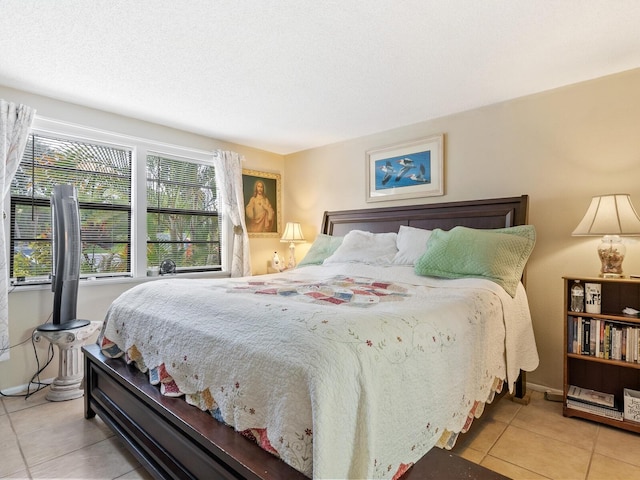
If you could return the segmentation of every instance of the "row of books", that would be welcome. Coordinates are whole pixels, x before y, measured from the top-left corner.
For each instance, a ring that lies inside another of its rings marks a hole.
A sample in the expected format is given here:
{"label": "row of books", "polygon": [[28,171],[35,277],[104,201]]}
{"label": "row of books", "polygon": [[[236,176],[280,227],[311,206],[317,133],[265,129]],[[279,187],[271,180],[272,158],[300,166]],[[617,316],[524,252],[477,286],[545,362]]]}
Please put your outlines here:
{"label": "row of books", "polygon": [[571,353],[594,356],[599,358],[624,361],[632,363],[640,363],[640,324],[628,324],[601,319],[581,317],[568,317],[568,340],[567,351]]}
{"label": "row of books", "polygon": [[567,394],[567,407],[586,412],[598,415],[612,419],[622,421],[624,416],[623,412],[617,407],[615,400],[614,395],[593,390],[570,385]]}

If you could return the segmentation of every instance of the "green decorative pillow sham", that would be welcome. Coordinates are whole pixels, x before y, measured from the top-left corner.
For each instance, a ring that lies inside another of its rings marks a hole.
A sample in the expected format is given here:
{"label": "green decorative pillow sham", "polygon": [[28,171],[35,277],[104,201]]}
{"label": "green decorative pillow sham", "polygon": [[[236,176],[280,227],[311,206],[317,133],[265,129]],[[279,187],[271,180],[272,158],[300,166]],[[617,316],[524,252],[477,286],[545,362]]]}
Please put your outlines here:
{"label": "green decorative pillow sham", "polygon": [[342,242],[344,237],[338,236],[332,236],[324,234],[318,234],[309,250],[305,256],[296,266],[313,265],[317,265],[322,264],[324,260],[335,252]]}
{"label": "green decorative pillow sham", "polygon": [[514,297],[526,263],[534,247],[536,236],[535,229],[531,224],[507,228],[483,230],[457,226],[449,231],[435,229],[428,240],[426,253],[415,263],[415,271],[417,275],[449,278],[464,278],[468,277],[488,279],[502,286],[508,294]]}

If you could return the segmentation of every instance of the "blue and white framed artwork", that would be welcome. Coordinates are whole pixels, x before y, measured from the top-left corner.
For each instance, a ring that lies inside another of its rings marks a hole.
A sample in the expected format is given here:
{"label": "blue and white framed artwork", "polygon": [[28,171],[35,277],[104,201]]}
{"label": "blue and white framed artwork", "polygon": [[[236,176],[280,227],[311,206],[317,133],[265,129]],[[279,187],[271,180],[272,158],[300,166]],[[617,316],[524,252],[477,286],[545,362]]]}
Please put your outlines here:
{"label": "blue and white framed artwork", "polygon": [[443,176],[443,135],[436,135],[430,137],[395,145],[370,150],[366,152],[367,186],[367,202],[381,201],[444,195]]}

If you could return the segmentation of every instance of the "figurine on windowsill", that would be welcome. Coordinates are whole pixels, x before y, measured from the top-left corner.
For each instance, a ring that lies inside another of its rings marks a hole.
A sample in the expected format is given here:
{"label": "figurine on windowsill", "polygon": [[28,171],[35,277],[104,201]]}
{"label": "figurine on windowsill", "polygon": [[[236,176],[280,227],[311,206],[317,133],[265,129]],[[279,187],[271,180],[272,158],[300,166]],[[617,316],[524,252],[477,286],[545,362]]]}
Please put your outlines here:
{"label": "figurine on windowsill", "polygon": [[282,265],[278,254],[276,250],[272,259],[272,264],[273,268],[280,271],[281,269],[282,271]]}
{"label": "figurine on windowsill", "polygon": [[271,265],[269,269],[268,268],[268,273],[278,273],[283,271],[287,269],[286,268],[285,266],[282,262],[277,252],[278,251],[275,251],[271,261]]}

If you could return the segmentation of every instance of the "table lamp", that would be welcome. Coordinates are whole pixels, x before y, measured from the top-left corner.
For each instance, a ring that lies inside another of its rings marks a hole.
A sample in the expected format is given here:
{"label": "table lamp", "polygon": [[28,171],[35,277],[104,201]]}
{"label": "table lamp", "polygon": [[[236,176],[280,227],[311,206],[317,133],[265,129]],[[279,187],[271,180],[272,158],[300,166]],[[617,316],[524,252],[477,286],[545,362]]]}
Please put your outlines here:
{"label": "table lamp", "polygon": [[622,264],[626,252],[626,248],[619,235],[635,236],[640,235],[640,219],[632,204],[628,194],[608,194],[610,195],[594,196],[589,207],[583,218],[571,235],[576,236],[603,236],[602,241],[598,247],[598,255],[601,261],[600,277],[622,277]]}
{"label": "table lamp", "polygon": [[290,253],[289,258],[289,262],[286,268],[293,268],[296,266],[295,255],[295,243],[300,243],[305,241],[304,237],[302,233],[300,223],[291,222],[287,222],[285,228],[283,236],[280,238],[282,243],[289,242],[289,249]]}

